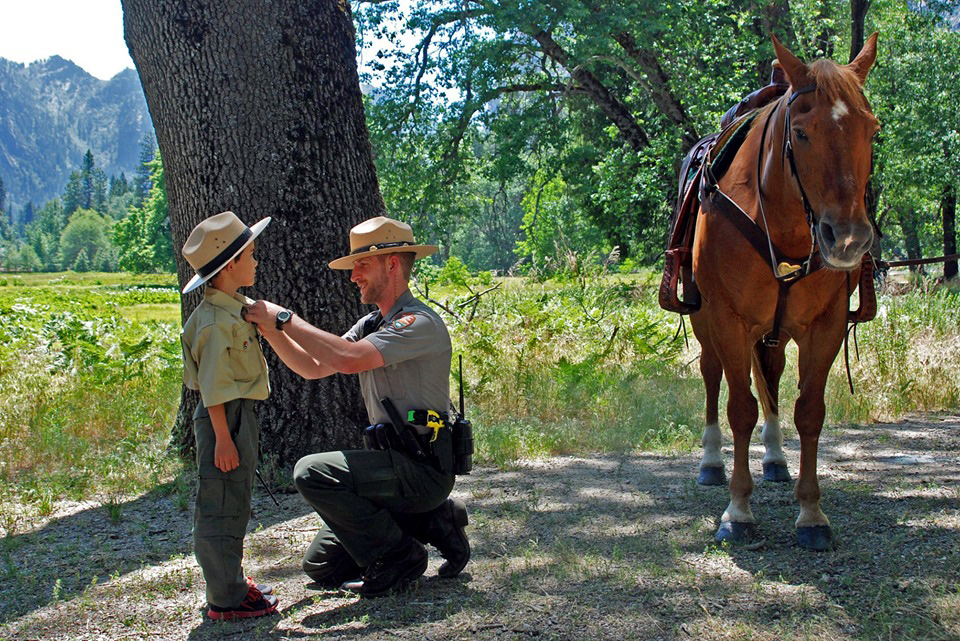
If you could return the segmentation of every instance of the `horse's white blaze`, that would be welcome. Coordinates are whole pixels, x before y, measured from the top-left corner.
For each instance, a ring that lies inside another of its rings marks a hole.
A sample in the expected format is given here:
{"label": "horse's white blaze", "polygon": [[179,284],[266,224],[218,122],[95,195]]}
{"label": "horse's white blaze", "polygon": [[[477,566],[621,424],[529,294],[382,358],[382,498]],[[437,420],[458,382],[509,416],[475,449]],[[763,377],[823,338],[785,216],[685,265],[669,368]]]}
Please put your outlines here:
{"label": "horse's white blaze", "polygon": [[722,438],[720,428],[718,423],[711,423],[706,425],[702,438],[703,455],[700,467],[723,467],[723,462],[721,454]]}
{"label": "horse's white blaze", "polygon": [[763,429],[762,428],[761,439],[765,447],[765,453],[762,460],[763,464],[772,463],[786,464],[786,458],[782,447],[784,439],[782,430],[779,423],[778,414],[765,414]]}
{"label": "horse's white blaze", "polygon": [[753,515],[750,506],[748,497],[737,497],[731,496],[731,500],[727,508],[720,519],[723,522],[757,523]]}
{"label": "horse's white blaze", "polygon": [[839,121],[843,116],[849,115],[849,110],[847,106],[841,99],[837,99],[832,108],[831,112],[832,116],[835,121]]}

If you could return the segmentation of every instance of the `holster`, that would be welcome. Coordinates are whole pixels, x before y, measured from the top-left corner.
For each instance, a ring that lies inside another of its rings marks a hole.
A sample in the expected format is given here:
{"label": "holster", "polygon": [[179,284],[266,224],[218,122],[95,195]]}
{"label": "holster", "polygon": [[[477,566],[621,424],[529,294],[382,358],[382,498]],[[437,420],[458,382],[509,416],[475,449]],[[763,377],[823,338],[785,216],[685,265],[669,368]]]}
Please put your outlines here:
{"label": "holster", "polygon": [[366,427],[363,434],[364,445],[366,449],[377,450],[391,449],[402,453],[416,461],[431,464],[442,472],[448,474],[453,471],[453,448],[449,429],[441,430],[434,441],[430,441],[431,435],[419,435],[415,428],[406,424],[397,429],[392,423],[381,423]]}

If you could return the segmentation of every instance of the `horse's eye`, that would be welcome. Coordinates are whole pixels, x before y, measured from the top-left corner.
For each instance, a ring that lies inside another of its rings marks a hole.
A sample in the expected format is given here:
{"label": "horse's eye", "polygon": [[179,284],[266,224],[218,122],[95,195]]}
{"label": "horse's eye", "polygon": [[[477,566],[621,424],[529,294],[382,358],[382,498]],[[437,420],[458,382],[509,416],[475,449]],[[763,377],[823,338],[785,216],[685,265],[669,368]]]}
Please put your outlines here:
{"label": "horse's eye", "polygon": [[797,140],[805,141],[808,139],[806,133],[802,129],[798,128],[794,128],[794,135]]}

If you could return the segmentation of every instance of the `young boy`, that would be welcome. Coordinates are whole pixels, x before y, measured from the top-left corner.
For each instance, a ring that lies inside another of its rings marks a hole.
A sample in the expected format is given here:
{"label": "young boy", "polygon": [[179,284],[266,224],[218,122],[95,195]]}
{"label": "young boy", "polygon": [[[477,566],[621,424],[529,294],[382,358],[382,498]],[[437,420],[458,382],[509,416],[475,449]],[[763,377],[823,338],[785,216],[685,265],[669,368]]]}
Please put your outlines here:
{"label": "young boy", "polygon": [[209,618],[221,620],[264,616],[276,612],[278,602],[270,587],[258,586],[242,569],[243,542],[251,510],[251,491],[258,458],[259,429],[253,401],[266,399],[270,393],[267,368],[254,326],[243,319],[242,310],[253,301],[237,293],[237,288],[254,285],[257,261],[254,257],[254,240],[272,220],[268,217],[249,228],[230,211],[212,216],[194,227],[183,248],[184,257],[197,273],[182,290],[185,294],[206,283],[203,299],[185,323],[181,336],[184,359],[184,382],[187,387],[200,391],[201,399],[193,415],[198,473],[193,535],[196,558],[204,574]]}

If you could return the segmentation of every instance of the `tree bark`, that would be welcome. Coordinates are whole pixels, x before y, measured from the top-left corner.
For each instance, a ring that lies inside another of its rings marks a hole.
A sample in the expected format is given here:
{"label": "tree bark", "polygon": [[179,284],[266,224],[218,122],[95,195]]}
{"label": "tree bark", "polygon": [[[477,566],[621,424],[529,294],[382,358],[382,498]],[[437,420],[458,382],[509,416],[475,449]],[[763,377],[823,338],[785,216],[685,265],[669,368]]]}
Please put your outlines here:
{"label": "tree bark", "polygon": [[[922,258],[922,252],[918,234],[917,215],[915,210],[912,208],[905,212],[901,211],[898,215],[899,222],[904,238],[904,244],[908,259],[915,260]],[[923,273],[923,265],[911,265],[907,268],[911,271]]]}
{"label": "tree bark", "polygon": [[[365,312],[346,273],[329,270],[326,262],[348,251],[348,231],[355,223],[384,212],[367,131],[355,59],[354,33],[349,6],[341,0],[123,0],[125,37],[143,85],[165,166],[171,227],[181,285],[194,273],[179,254],[185,239],[199,220],[228,209],[249,224],[270,215],[274,221],[256,241],[260,261],[256,286],[244,293],[285,304],[311,323],[340,334]],[[268,468],[286,469],[306,453],[356,445],[366,416],[355,377],[337,375],[308,383],[286,368],[266,346],[272,389],[271,398],[258,404],[263,460]],[[198,395],[184,390],[173,441],[188,452],[192,444],[191,414]],[[200,290],[181,299],[184,320],[201,299]]]}
{"label": "tree bark", "polygon": [[[956,231],[956,207],[957,203],[956,190],[952,183],[944,186],[941,202],[941,206],[943,229],[943,249],[944,255],[957,254]],[[944,262],[944,280],[948,280],[956,277],[958,273],[958,260],[952,260]]]}
{"label": "tree bark", "polygon": [[849,61],[853,61],[862,49],[864,43],[865,23],[865,17],[870,6],[871,0],[850,0],[851,14],[851,44]]}
{"label": "tree bark", "polygon": [[639,64],[641,69],[647,78],[647,88],[650,96],[654,103],[669,120],[682,131],[683,139],[683,149],[687,150],[697,143],[700,137],[686,113],[681,102],[673,94],[667,74],[663,68],[656,52],[640,48],[632,34],[625,32],[614,34],[613,38],[635,62]]}

